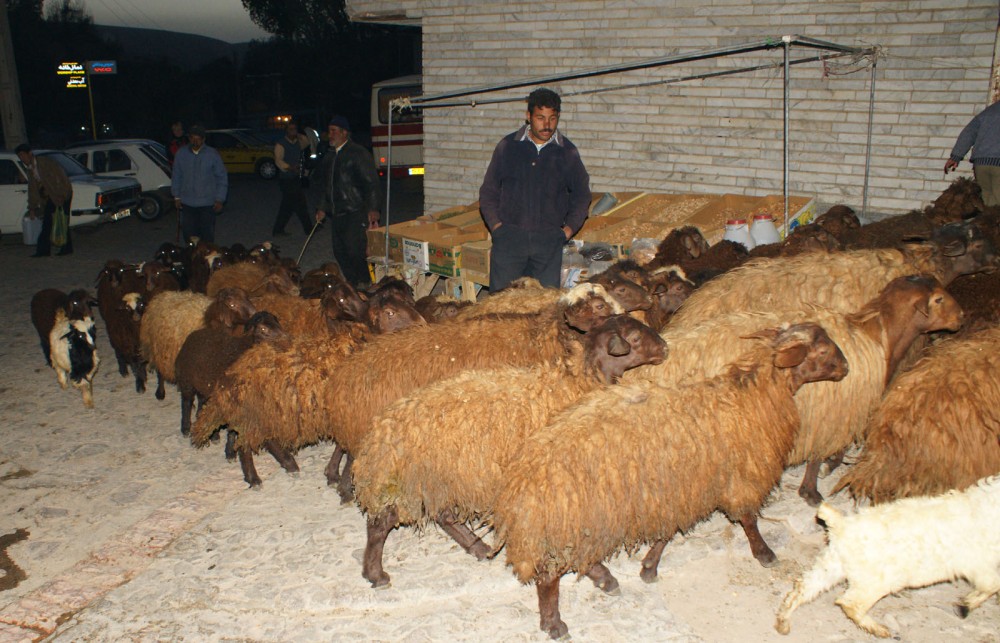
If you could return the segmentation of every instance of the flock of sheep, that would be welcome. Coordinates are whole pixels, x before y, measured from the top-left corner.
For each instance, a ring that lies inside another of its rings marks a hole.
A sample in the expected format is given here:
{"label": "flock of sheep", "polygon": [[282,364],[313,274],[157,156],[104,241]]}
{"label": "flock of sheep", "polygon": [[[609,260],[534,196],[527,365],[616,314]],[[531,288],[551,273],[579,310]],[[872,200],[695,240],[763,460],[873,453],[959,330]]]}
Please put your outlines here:
{"label": "flock of sheep", "polygon": [[[526,279],[471,306],[435,296],[416,301],[405,282],[390,278],[361,293],[344,282],[334,264],[304,274],[265,243],[253,248],[163,244],[153,261],[135,265],[109,259],[98,278],[96,302],[85,291],[42,290],[32,300],[32,316],[46,357],[64,388],[71,381],[92,407],[91,381],[97,368],[93,306],[99,309],[122,376],[133,373],[137,392],[144,392],[148,365],[158,373],[157,398],[164,399],[164,382],[175,383],[181,395],[181,431],[200,447],[225,437],[226,458],[238,458],[247,484],[261,486],[252,457],[264,448],[288,472],[298,471],[295,450],[325,440],[337,446],[324,474],[345,503],[357,502],[369,521],[361,574],[376,588],[390,583],[383,559],[384,540],[397,526],[437,524],[478,560],[504,553],[518,580],[537,585],[541,629],[556,639],[569,632],[559,613],[559,579],[569,571],[588,576],[603,592],[618,592],[618,582],[602,562],[618,552],[650,545],[639,574],[651,583],[669,540],[719,510],[743,526],[753,557],[769,567],[777,558],[757,529],[757,517],[787,466],[808,463],[800,494],[827,524],[830,544],[780,606],[775,628],[787,634],[793,609],[846,578],[850,588],[837,602],[858,626],[880,637],[890,633],[867,613],[888,592],[963,577],[975,588],[957,608],[962,617],[1000,590],[1000,480],[988,477],[1000,472],[1000,332],[999,209],[983,207],[976,184],[961,178],[925,209],[862,227],[850,209],[839,205],[781,242],[749,252],[728,241],[710,247],[694,227],[672,231],[648,266],[624,260],[568,291],[545,289]],[[823,503],[815,482],[821,468],[835,469],[853,444],[863,449],[835,487],[874,504],[847,518]],[[494,542],[486,544],[472,528],[491,524]]]}

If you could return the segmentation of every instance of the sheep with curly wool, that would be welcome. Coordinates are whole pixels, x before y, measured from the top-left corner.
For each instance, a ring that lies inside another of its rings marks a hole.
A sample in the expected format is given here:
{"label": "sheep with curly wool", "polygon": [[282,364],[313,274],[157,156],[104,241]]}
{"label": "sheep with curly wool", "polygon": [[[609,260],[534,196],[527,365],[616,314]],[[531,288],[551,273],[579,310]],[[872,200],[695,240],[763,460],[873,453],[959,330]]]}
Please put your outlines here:
{"label": "sheep with curly wool", "polygon": [[343,474],[338,471],[339,462],[331,461],[327,468],[328,484],[336,484],[345,503],[352,498],[350,469],[354,454],[369,431],[374,417],[391,403],[418,389],[465,370],[549,364],[565,358],[569,349],[576,344],[578,332],[585,332],[608,316],[625,312],[599,284],[579,284],[563,295],[557,303],[540,314],[498,315],[412,328],[402,334],[379,336],[341,363],[322,392],[325,402],[317,407],[319,415],[305,417],[303,422],[318,428],[320,437],[333,440],[348,455]]}
{"label": "sheep with curly wool", "polygon": [[997,257],[993,246],[971,222],[944,226],[936,231],[934,243],[907,246],[903,249],[862,250],[828,253],[808,253],[792,257],[754,260],[716,278],[694,292],[673,317],[670,324],[694,326],[730,312],[796,309],[812,304],[828,307],[843,313],[851,313],[875,297],[888,282],[897,277],[912,274],[930,274],[946,285],[959,274],[969,274],[993,267]]}
{"label": "sheep with curly wool", "polygon": [[203,327],[223,327],[237,333],[237,327],[245,324],[256,311],[245,292],[238,289],[227,289],[219,292],[214,300],[202,294],[191,292],[164,292],[147,305],[140,327],[140,345],[143,357],[156,369],[158,381],[155,396],[161,400],[165,398],[164,381],[176,382],[174,367],[177,356],[184,342],[193,330]]}
{"label": "sheep with curly wool", "polygon": [[414,324],[426,324],[419,314],[395,292],[388,291],[372,295],[365,314],[367,332],[358,334],[348,325],[326,335],[319,342],[316,337],[305,335],[294,337],[290,345],[265,343],[255,345],[234,362],[216,384],[213,396],[200,411],[191,431],[191,440],[197,446],[205,446],[220,425],[227,425],[235,437],[232,446],[239,457],[245,481],[253,488],[263,484],[253,463],[253,455],[265,448],[288,472],[297,472],[299,468],[290,451],[322,440],[324,429],[313,420],[324,417],[322,409],[332,377],[343,360],[355,351],[374,334],[395,332]]}
{"label": "sheep with curly wool", "polygon": [[963,488],[979,478],[1000,472],[1000,383],[995,376],[1000,368],[1000,328],[994,327],[964,338],[942,342],[934,347],[913,368],[897,377],[869,422],[865,445],[858,461],[838,482],[836,489],[848,488],[855,499],[867,498],[878,503],[911,496],[937,494],[948,490]]}
{"label": "sheep with curly wool", "polygon": [[860,509],[855,515],[844,516],[826,503],[820,506],[816,516],[826,524],[829,543],[816,560],[813,567],[798,580],[779,608],[775,625],[778,633],[789,634],[791,612],[846,579],[849,588],[835,602],[856,625],[870,634],[884,638],[891,636],[890,630],[870,616],[868,611],[884,596],[909,588],[919,588],[960,578],[967,580],[974,587],[954,608],[962,619],[1000,590],[1000,477],[987,477],[961,491],[953,491],[937,496],[906,498],[882,505]]}
{"label": "sheep with curly wool", "polygon": [[435,521],[468,551],[483,559],[490,549],[469,530],[455,530],[454,523],[480,520],[491,512],[492,500],[504,479],[504,471],[527,436],[547,425],[550,418],[594,389],[614,383],[625,370],[643,364],[661,362],[668,351],[665,343],[652,329],[626,316],[613,316],[580,337],[568,357],[553,364],[466,371],[419,389],[389,406],[376,417],[352,467],[358,501],[368,516],[368,539],[363,561],[363,576],[376,587],[387,585],[390,577],[382,570],[382,551],[389,532],[398,526]]}
{"label": "sheep with curly wool", "polygon": [[495,501],[493,519],[498,542],[505,543],[507,560],[520,582],[536,581],[542,629],[555,639],[568,633],[558,613],[559,578],[568,571],[586,572],[621,549],[631,550],[646,542],[665,539],[690,528],[719,509],[742,524],[755,556],[764,563],[774,558],[758,531],[755,517],[781,476],[800,421],[792,395],[807,382],[842,379],[849,371],[843,354],[820,326],[812,323],[758,331],[759,344],[729,365],[719,377],[671,389],[652,384],[610,387],[598,390],[560,414],[546,428],[529,436],[516,460],[508,467],[506,483]]}

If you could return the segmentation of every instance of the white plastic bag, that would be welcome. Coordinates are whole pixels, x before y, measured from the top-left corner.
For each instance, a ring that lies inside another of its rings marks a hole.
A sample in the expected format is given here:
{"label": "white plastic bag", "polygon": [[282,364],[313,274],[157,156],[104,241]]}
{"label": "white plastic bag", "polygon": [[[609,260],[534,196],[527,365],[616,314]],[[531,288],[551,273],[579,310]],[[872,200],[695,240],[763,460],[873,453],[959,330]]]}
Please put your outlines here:
{"label": "white plastic bag", "polygon": [[42,229],[42,218],[38,217],[33,219],[25,215],[22,220],[22,226],[23,244],[31,246],[36,245]]}

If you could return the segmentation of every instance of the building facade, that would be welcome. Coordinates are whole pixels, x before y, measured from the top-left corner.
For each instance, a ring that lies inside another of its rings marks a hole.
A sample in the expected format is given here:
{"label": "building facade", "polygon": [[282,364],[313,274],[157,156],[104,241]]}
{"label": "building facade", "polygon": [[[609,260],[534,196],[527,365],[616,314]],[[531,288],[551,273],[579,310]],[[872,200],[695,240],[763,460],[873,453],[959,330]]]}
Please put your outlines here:
{"label": "building facade", "polygon": [[[997,0],[918,0],[893,2],[716,0],[567,0],[548,2],[441,0],[346,0],[351,19],[421,26],[424,94],[724,47],[795,33],[852,47],[878,46],[870,169],[869,212],[896,212],[924,206],[949,185],[941,170],[954,140],[971,117],[989,104],[998,22]],[[776,50],[548,84],[564,96],[561,129],[580,149],[595,192],[621,190],[761,194],[782,193],[784,83],[781,47]],[[793,66],[790,73],[789,192],[817,197],[821,203],[844,203],[861,210],[865,171],[871,73],[868,59],[842,58]],[[520,101],[425,110],[425,211],[474,201],[495,143],[523,123],[524,103]],[[729,76],[672,83],[650,84],[679,77],[773,63],[777,66]],[[465,100],[520,99],[531,90],[527,88],[480,95]],[[791,58],[818,53],[795,50]],[[963,162],[960,174],[971,174]]]}

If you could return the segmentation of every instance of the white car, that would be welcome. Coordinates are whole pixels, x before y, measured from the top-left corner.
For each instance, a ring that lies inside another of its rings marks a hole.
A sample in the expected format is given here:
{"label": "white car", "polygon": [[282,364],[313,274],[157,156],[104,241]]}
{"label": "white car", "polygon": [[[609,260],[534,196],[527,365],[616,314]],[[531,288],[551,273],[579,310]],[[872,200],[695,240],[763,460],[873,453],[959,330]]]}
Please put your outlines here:
{"label": "white car", "polygon": [[[130,216],[140,201],[140,185],[134,178],[98,177],[63,152],[55,151],[35,150],[35,156],[46,156],[58,162],[66,172],[73,186],[72,209],[69,226],[97,224]],[[22,220],[28,210],[27,177],[25,169],[13,151],[0,150],[0,234],[20,234],[22,230]]]}
{"label": "white car", "polygon": [[171,181],[171,167],[162,144],[148,139],[119,139],[74,144],[65,149],[66,153],[98,175],[107,176],[132,177],[139,181],[142,190],[141,199],[136,214],[141,220],[150,221],[157,219],[171,207],[173,202],[170,191]]}

